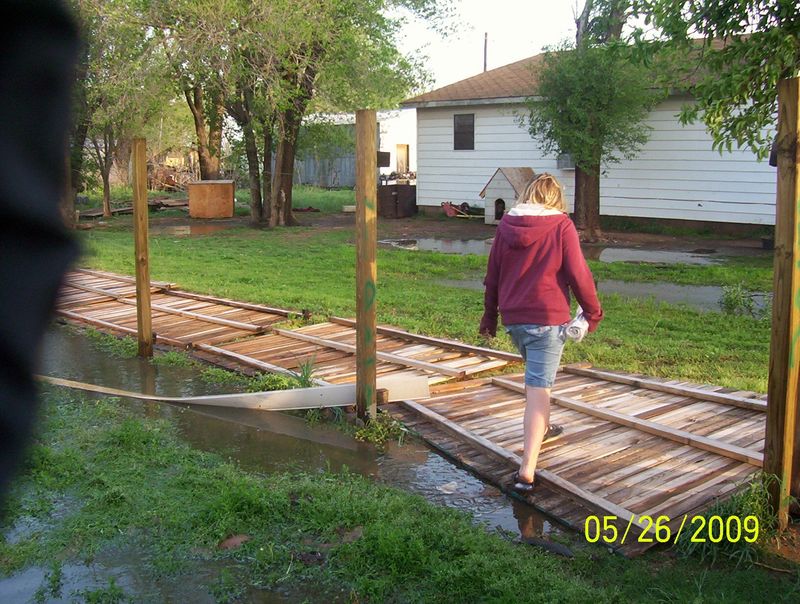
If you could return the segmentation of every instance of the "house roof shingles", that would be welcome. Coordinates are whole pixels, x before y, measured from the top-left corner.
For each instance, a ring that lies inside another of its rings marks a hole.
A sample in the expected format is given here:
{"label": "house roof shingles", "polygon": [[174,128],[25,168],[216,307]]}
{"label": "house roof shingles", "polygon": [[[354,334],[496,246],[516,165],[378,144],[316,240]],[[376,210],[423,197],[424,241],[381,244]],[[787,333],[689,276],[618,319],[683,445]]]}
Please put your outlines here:
{"label": "house roof shingles", "polygon": [[510,64],[493,69],[418,96],[404,100],[401,105],[410,107],[423,106],[432,103],[445,103],[455,101],[481,100],[528,97],[532,96],[536,93],[537,68],[541,65],[544,55],[540,54]]}

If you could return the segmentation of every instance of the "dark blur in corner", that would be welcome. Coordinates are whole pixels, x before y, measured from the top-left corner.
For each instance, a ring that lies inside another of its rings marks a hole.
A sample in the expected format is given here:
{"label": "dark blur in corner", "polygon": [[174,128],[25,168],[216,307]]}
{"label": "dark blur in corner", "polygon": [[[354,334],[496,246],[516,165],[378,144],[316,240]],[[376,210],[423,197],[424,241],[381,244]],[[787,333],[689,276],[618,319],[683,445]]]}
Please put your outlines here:
{"label": "dark blur in corner", "polygon": [[77,29],[65,5],[54,0],[3,0],[0,4],[2,31],[0,38],[0,499],[4,495],[29,438],[36,411],[37,390],[32,377],[37,365],[39,349],[50,315],[61,278],[76,254],[77,246],[62,224],[59,203],[64,187],[66,139],[69,128],[70,94],[78,48]]}

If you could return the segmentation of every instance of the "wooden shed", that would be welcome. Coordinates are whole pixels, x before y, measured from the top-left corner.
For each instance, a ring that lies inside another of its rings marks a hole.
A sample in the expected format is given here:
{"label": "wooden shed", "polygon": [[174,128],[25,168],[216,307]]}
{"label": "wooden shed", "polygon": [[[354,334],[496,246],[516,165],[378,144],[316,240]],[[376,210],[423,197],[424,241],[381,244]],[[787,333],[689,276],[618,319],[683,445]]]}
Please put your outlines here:
{"label": "wooden shed", "polygon": [[535,177],[534,169],[527,167],[512,167],[510,168],[497,168],[494,173],[478,195],[485,200],[485,224],[497,224],[505,212],[524,191],[526,187]]}

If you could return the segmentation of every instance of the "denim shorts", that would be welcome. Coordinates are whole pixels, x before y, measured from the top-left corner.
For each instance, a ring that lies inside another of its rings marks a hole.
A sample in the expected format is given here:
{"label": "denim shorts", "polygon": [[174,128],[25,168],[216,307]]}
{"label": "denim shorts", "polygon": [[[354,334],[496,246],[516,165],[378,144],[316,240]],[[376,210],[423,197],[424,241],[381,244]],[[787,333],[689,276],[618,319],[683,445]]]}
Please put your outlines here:
{"label": "denim shorts", "polygon": [[564,327],[560,325],[515,324],[506,326],[506,330],[526,364],[525,375],[525,384],[534,387],[549,388],[553,386],[565,343],[565,334]]}

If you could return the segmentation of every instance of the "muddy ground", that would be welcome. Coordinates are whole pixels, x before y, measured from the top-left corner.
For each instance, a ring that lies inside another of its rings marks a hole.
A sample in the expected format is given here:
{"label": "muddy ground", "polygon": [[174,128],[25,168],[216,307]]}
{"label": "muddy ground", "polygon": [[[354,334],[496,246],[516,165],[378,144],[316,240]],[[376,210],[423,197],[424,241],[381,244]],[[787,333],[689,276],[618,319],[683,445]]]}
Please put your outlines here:
{"label": "muddy ground", "polygon": [[[657,250],[679,250],[683,251],[724,249],[744,255],[764,253],[761,239],[705,236],[679,236],[633,232],[605,231],[603,240],[592,245],[607,247],[639,248]],[[392,219],[378,218],[378,239],[406,239],[429,238],[460,240],[486,240],[494,237],[496,226],[484,224],[482,217],[472,219],[420,216],[410,218]],[[163,217],[153,214],[149,220],[155,234],[161,229],[186,227],[187,232],[174,234],[201,234],[249,225],[249,217],[237,217],[230,219],[207,220],[184,217]],[[355,229],[355,215],[348,213],[323,213],[299,212],[295,215],[301,225],[327,230]],[[103,221],[83,222],[83,226],[90,228],[103,228]]]}

